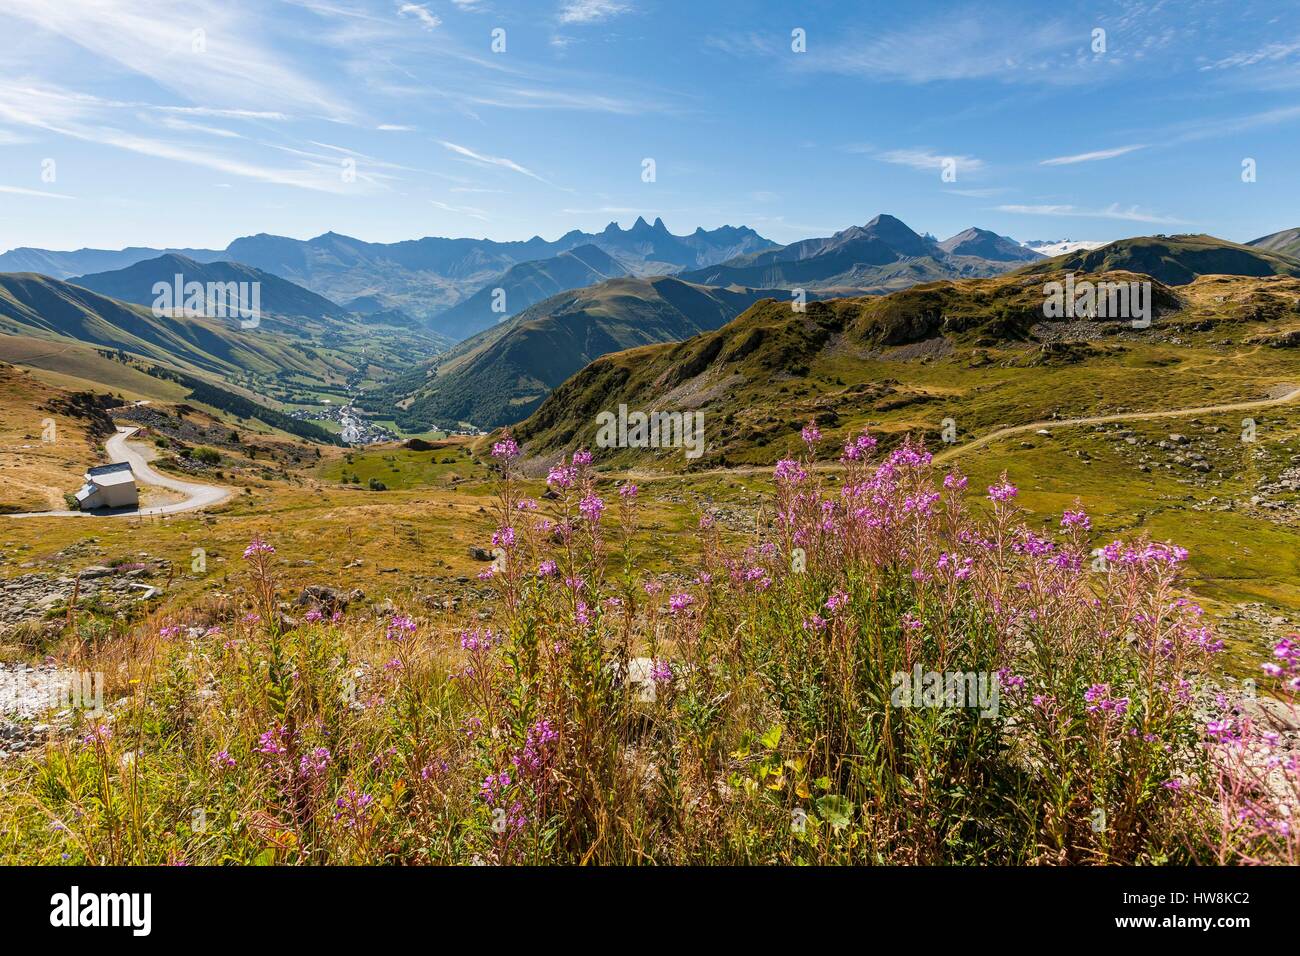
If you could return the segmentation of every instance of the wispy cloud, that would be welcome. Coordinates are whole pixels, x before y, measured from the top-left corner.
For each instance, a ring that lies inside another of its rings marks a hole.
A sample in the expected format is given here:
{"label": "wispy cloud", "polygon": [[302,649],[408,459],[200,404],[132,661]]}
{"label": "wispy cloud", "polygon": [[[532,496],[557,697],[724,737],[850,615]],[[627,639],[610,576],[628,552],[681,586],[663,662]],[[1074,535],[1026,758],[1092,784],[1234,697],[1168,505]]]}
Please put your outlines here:
{"label": "wispy cloud", "polygon": [[398,15],[404,17],[413,17],[419,20],[422,26],[427,30],[435,29],[442,24],[441,18],[431,12],[426,5],[411,3],[400,3],[398,7]]}
{"label": "wispy cloud", "polygon": [[1165,144],[1190,142],[1229,136],[1259,128],[1300,121],[1300,105],[1273,109],[1235,117],[1218,118],[1211,122],[1200,120],[1177,124],[1166,128]]}
{"label": "wispy cloud", "polygon": [[1146,148],[1146,144],[1135,144],[1115,148],[1053,158],[1041,161],[1039,165],[1052,166],[1069,165],[1104,160],[1120,156]]}
{"label": "wispy cloud", "polygon": [[36,190],[19,187],[0,185],[0,193],[40,198],[62,200],[70,200],[76,197],[63,194],[46,191]]}
{"label": "wispy cloud", "polygon": [[491,219],[485,211],[472,207],[455,206],[438,200],[429,200],[432,205],[442,210],[456,214],[465,216],[487,222]]}
{"label": "wispy cloud", "polygon": [[592,208],[565,208],[560,211],[567,215],[640,215],[644,216],[645,211],[643,207],[631,207],[606,205]]}
{"label": "wispy cloud", "polygon": [[1289,42],[1271,42],[1253,50],[1230,55],[1202,66],[1201,71],[1215,71],[1253,66],[1262,63],[1275,63],[1290,59],[1300,53],[1300,40]]}
{"label": "wispy cloud", "polygon": [[194,103],[231,108],[266,109],[269,103],[336,118],[349,118],[355,111],[293,66],[275,47],[276,38],[264,17],[253,15],[239,3],[222,0],[133,0],[129,3],[100,0],[3,0],[7,15],[68,40],[101,60],[149,79],[159,87],[179,93]]}
{"label": "wispy cloud", "polygon": [[939,81],[994,79],[1037,83],[1057,79],[1064,66],[1077,58],[1085,45],[1078,29],[1037,16],[1018,21],[972,12],[918,18],[900,29],[850,34],[817,50],[817,54],[791,59],[794,68],[811,72],[830,72],[912,83],[926,83]]}
{"label": "wispy cloud", "polygon": [[630,11],[631,5],[625,0],[569,0],[560,7],[559,18],[561,22],[580,24],[600,22]]}
{"label": "wispy cloud", "polygon": [[1088,209],[1069,204],[1052,204],[1030,205],[1007,204],[994,207],[995,211],[1025,215],[1108,219],[1157,224],[1187,224],[1186,220],[1143,211],[1136,204],[1125,209],[1114,203],[1103,209]]}
{"label": "wispy cloud", "polygon": [[540,182],[547,183],[545,179],[515,161],[502,157],[497,157],[479,153],[465,146],[445,141],[439,141],[442,146],[452,152],[472,162],[482,165],[503,168],[534,179]]}
{"label": "wispy cloud", "polygon": [[244,138],[242,134],[222,128],[193,122],[167,115],[154,120],[158,125],[171,130],[183,132],[195,132],[225,138]]}
{"label": "wispy cloud", "polygon": [[122,129],[113,119],[125,109],[135,113],[136,105],[48,87],[36,88],[0,81],[0,121],[23,125],[102,146],[108,146],[144,155],[200,167],[263,182],[326,192],[343,192],[373,185],[374,180],[358,175],[356,182],[346,183],[341,175],[338,160],[324,161],[318,157],[310,157],[293,168],[262,164],[251,159],[247,150],[232,154],[192,142],[171,141]]}
{"label": "wispy cloud", "polygon": [[947,164],[954,164],[957,170],[969,172],[985,168],[985,161],[970,156],[951,154],[941,154],[926,148],[915,148],[911,149],[897,149],[881,151],[868,151],[869,155],[878,160],[897,165],[902,165],[921,170],[943,169]]}
{"label": "wispy cloud", "polygon": [[991,198],[1009,191],[1006,187],[973,188],[954,188],[946,189],[946,193],[973,198]]}
{"label": "wispy cloud", "polygon": [[148,106],[149,109],[161,112],[183,114],[214,118],[223,118],[241,120],[283,121],[290,119],[288,115],[279,112],[259,110],[235,109],[228,109],[199,106],[172,106]]}

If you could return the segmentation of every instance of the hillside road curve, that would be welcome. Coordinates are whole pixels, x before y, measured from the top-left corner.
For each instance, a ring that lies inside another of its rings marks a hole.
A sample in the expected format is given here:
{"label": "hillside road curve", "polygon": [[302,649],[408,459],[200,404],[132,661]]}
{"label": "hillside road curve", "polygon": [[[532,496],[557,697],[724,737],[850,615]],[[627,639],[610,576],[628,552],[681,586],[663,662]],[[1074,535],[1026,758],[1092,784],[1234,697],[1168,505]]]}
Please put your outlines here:
{"label": "hillside road curve", "polygon": [[221,503],[232,495],[230,488],[186,481],[163,475],[152,469],[141,451],[128,445],[127,440],[138,428],[118,426],[117,433],[105,441],[105,448],[111,463],[129,462],[138,483],[156,486],[185,495],[184,500],[145,508],[125,508],[87,512],[67,510],[11,514],[3,517],[18,518],[59,517],[143,517],[181,513],[200,509]]}

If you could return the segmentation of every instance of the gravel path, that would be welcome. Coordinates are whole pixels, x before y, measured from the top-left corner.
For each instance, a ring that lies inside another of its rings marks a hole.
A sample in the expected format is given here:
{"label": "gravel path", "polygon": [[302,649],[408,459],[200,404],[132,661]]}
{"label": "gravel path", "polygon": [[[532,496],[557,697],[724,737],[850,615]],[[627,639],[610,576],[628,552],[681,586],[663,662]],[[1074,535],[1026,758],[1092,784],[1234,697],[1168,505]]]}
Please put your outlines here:
{"label": "gravel path", "polygon": [[129,508],[87,512],[66,510],[15,514],[6,516],[13,518],[53,517],[115,517],[148,516],[180,513],[199,509],[220,503],[230,497],[232,490],[228,488],[184,481],[160,474],[152,469],[141,451],[128,445],[127,440],[138,428],[119,426],[118,433],[106,441],[105,447],[111,463],[129,462],[138,482],[164,488],[185,495],[185,500],[168,504],[145,508]]}

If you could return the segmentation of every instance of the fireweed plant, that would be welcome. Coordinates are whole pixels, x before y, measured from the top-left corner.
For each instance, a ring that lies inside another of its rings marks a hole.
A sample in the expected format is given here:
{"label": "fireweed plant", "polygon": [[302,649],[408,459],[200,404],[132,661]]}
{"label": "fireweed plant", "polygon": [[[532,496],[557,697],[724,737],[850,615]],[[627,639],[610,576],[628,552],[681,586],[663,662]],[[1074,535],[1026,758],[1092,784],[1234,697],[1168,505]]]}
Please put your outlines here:
{"label": "fireweed plant", "polygon": [[[1006,476],[987,489],[988,507],[972,509],[965,476],[937,473],[923,448],[907,443],[885,455],[867,433],[848,439],[834,480],[814,467],[820,432],[808,425],[803,453],[775,465],[775,495],[749,540],[725,532],[710,513],[699,519],[697,563],[670,583],[639,568],[633,542],[641,490],[600,480],[583,450],[551,468],[541,500],[527,496],[514,440],[504,436],[490,452],[498,474],[492,568],[480,575],[500,595],[490,625],[443,628],[401,612],[368,617],[314,609],[298,620],[286,618],[270,541],[249,544],[245,600],[192,608],[150,628],[125,666],[130,693],[104,717],[79,719],[78,731],[0,769],[0,858],[21,862],[317,864],[333,863],[1148,864],[1171,862],[1300,862],[1292,811],[1300,802],[1296,754],[1275,733],[1213,690],[1207,676],[1218,642],[1177,586],[1183,550],[1147,539],[1096,546],[1084,511],[1068,509],[1049,533],[1029,529]],[[901,676],[919,674],[984,675],[998,706],[898,692]],[[1280,642],[1260,682],[1271,707],[1293,710],[1300,679],[1300,643]]]}

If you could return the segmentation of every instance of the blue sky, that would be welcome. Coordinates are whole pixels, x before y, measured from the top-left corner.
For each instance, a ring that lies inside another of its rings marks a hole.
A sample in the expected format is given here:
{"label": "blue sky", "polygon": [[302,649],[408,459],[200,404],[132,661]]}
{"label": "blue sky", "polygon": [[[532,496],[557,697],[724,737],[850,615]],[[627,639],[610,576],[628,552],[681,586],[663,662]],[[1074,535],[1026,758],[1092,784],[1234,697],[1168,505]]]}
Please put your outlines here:
{"label": "blue sky", "polygon": [[[1239,241],[1300,224],[1300,12],[1283,2],[906,3],[729,0],[222,0],[0,0],[6,54],[0,59],[0,247],[223,246],[237,236],[264,231],[304,238],[332,230],[378,242],[433,235],[520,239],[661,216],[674,232],[743,223],[780,242],[826,234],[886,211],[942,238],[974,223],[1020,239],[1107,239],[1154,232],[1206,232]],[[1242,183],[1242,161],[1256,161],[1256,182]],[[955,160],[956,182],[942,181],[942,159]],[[806,33],[806,53],[791,50],[795,28]],[[641,178],[645,158],[655,160],[655,182]],[[505,52],[493,52],[493,30],[504,30]],[[1097,29],[1105,31],[1105,51],[1093,51]]]}

